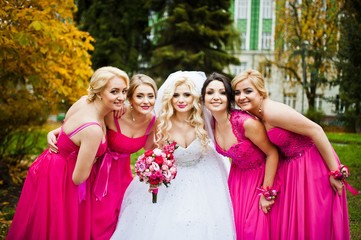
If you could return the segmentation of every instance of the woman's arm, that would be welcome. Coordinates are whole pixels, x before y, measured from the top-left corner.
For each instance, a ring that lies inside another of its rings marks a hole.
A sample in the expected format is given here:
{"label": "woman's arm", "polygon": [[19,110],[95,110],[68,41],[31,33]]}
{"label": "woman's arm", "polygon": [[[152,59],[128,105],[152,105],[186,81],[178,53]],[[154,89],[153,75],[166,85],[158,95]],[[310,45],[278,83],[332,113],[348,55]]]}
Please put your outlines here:
{"label": "woman's arm", "polygon": [[[333,148],[321,126],[307,118],[293,109],[286,105],[278,102],[270,101],[267,108],[264,118],[264,120],[272,126],[282,128],[287,130],[310,138],[316,146],[322,157],[328,167],[329,171],[334,171],[339,168],[339,164],[335,157]],[[331,175],[330,179],[331,187],[337,192],[341,195],[342,193],[342,182],[335,180]]]}
{"label": "woman's arm", "polygon": [[[265,153],[266,159],[265,174],[262,187],[267,188],[272,188],[274,183],[274,179],[276,174],[278,163],[279,158],[277,148],[269,141],[264,125],[260,121],[252,119],[247,119],[244,124],[245,132],[245,136],[249,139],[259,148]],[[266,213],[269,211],[270,207],[274,204],[274,200],[266,200],[264,196],[261,194],[260,203],[260,208]]]}
{"label": "woman's arm", "polygon": [[74,170],[72,175],[72,179],[74,184],[78,185],[84,182],[89,176],[93,165],[95,161],[96,154],[103,137],[103,132],[100,127],[96,125],[92,125],[87,127],[81,131],[77,133],[77,137],[79,137],[80,144],[80,148],[78,154],[77,159]]}

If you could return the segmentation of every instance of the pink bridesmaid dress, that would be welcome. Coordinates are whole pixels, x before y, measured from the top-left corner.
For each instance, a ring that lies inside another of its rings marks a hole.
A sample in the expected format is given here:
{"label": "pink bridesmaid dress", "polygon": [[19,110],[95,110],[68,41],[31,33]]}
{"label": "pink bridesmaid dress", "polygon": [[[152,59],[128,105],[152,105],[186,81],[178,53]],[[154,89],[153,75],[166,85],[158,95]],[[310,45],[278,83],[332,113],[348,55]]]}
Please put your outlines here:
{"label": "pink bridesmaid dress", "polygon": [[121,131],[118,120],[115,117],[114,120],[118,131],[109,130],[107,131],[108,141],[108,148],[102,160],[97,163],[98,173],[94,188],[94,194],[92,198],[92,239],[102,240],[100,239],[109,240],[115,229],[117,224],[122,201],[125,192],[133,177],[130,162],[130,155],[138,151],[144,147],[150,130],[155,122],[155,115],[148,126],[144,135],[136,138],[131,138],[124,135]]}
{"label": "pink bridesmaid dress", "polygon": [[[79,127],[69,134],[65,134],[62,127],[57,141],[57,145],[59,150],[58,154],[50,153],[47,148],[34,162],[30,167],[26,178],[13,220],[6,239],[30,239],[45,240],[49,239],[56,240],[62,240],[67,239],[71,240],[84,239],[90,235],[90,224],[86,225],[88,213],[86,213],[85,202],[91,200],[86,197],[91,195],[85,191],[90,188],[88,180],[77,186],[72,182],[72,176],[77,158],[79,147],[72,142],[71,137],[90,125],[100,125],[96,122],[89,122]],[[100,144],[96,156],[98,157],[103,155],[106,149],[106,142]]]}
{"label": "pink bridesmaid dress", "polygon": [[[277,180],[280,184],[279,194],[271,211],[271,215],[272,226],[271,233],[272,239],[306,239],[311,240],[315,239],[340,240],[345,240],[350,239],[349,221],[346,194],[345,189],[340,197],[331,187],[328,174],[329,170],[318,150],[310,138],[279,128],[273,128],[268,131],[269,140],[279,148],[280,157],[279,168],[277,172]],[[339,161],[335,152],[335,157]]]}
{"label": "pink bridesmaid dress", "polygon": [[238,141],[238,143],[232,146],[227,150],[222,149],[216,142],[216,149],[221,154],[232,159],[228,182],[234,213],[234,218],[237,236],[237,240],[261,239],[264,240],[270,239],[270,221],[269,216],[259,209],[259,191],[256,189],[262,186],[264,178],[266,157],[264,153],[245,136],[244,122],[248,119],[253,117],[247,113],[237,110],[232,110],[230,119],[233,132]]}

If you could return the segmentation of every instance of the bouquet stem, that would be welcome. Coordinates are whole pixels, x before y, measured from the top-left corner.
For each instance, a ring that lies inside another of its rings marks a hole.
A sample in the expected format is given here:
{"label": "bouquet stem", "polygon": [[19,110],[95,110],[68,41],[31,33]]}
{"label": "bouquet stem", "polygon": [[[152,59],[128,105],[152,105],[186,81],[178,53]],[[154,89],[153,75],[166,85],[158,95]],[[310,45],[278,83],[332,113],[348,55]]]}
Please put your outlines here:
{"label": "bouquet stem", "polygon": [[152,194],[152,203],[157,203],[157,200],[158,188],[153,189],[151,190]]}

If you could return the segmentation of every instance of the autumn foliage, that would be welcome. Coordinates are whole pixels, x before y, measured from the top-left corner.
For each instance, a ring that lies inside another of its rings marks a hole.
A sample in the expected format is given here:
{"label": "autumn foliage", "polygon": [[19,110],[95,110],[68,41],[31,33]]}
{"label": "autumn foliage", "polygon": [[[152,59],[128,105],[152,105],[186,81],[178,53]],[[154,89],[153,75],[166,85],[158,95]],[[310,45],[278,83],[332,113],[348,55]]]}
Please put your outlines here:
{"label": "autumn foliage", "polygon": [[[49,113],[57,108],[60,101],[68,103],[72,103],[80,96],[85,94],[89,79],[92,73],[90,52],[93,48],[93,38],[86,32],[78,30],[73,20],[73,15],[76,11],[76,7],[73,1],[51,0],[1,0],[0,5],[0,124],[0,168],[4,167],[4,163],[8,156],[14,154],[14,149],[18,144],[20,139],[29,134],[29,130],[44,123],[47,119]],[[19,149],[16,153],[20,153]]]}

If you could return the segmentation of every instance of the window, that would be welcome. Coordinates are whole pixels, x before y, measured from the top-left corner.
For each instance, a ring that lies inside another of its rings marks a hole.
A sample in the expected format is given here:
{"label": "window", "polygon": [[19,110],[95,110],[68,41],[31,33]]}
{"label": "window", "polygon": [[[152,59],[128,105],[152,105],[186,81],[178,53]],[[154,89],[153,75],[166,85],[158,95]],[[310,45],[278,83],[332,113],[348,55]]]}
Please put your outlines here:
{"label": "window", "polygon": [[234,75],[236,75],[247,69],[247,62],[241,62],[239,65],[233,66],[232,73]]}
{"label": "window", "polygon": [[236,0],[235,3],[235,15],[237,19],[246,19],[247,17],[247,10],[248,0]]}
{"label": "window", "polygon": [[322,110],[323,96],[324,95],[318,94],[317,93],[315,101],[316,107],[315,105],[316,109],[321,110]]}
{"label": "window", "polygon": [[246,49],[246,33],[242,32],[244,33],[240,33],[241,43],[241,49],[244,50]]}
{"label": "window", "polygon": [[271,48],[271,44],[272,38],[271,33],[267,32],[263,32],[262,35],[262,40],[261,44],[262,44],[261,48],[264,50],[269,50]]}
{"label": "window", "polygon": [[272,72],[272,65],[270,64],[266,64],[264,65],[263,74],[264,78],[271,78]]}
{"label": "window", "polygon": [[263,0],[263,18],[266,19],[271,19],[272,17],[272,1],[270,0]]}
{"label": "window", "polygon": [[296,104],[296,95],[293,93],[285,93],[284,96],[284,104],[285,104],[293,108],[295,108]]}

